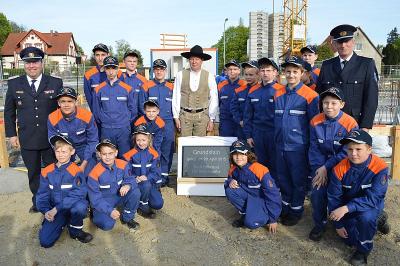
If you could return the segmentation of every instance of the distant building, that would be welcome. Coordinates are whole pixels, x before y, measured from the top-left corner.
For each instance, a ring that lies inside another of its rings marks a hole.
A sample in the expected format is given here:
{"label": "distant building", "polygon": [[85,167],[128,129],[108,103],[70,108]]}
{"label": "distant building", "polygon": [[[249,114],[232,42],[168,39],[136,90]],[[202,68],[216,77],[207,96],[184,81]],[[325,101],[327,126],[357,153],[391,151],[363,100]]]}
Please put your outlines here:
{"label": "distant building", "polygon": [[[383,56],[381,53],[368,37],[365,32],[360,28],[362,27],[357,27],[357,30],[354,35],[355,45],[354,52],[362,56],[373,58],[375,62],[377,69],[379,73],[381,72],[382,60]],[[334,52],[335,56],[339,55],[332,45],[331,38],[331,36],[329,36],[322,42],[324,43],[322,44],[327,43],[331,50]]]}
{"label": "distant building", "polygon": [[266,12],[259,11],[255,12],[249,12],[249,31],[248,52],[248,56],[250,60],[256,60],[262,57],[268,57],[268,15]]}
{"label": "distant building", "polygon": [[269,23],[268,32],[269,30],[268,37],[268,56],[269,58],[273,58],[276,62],[279,62],[281,57],[282,57],[283,51],[284,34],[283,19],[283,14],[281,13],[273,13],[268,16]]}
{"label": "distant building", "polygon": [[4,68],[19,68],[23,67],[23,62],[20,57],[19,54],[22,49],[32,46],[42,49],[46,55],[44,59],[46,63],[54,63],[59,65],[59,70],[61,71],[68,66],[76,63],[77,49],[72,32],[60,33],[56,31],[50,31],[50,33],[42,33],[33,29],[26,32],[16,33],[10,33],[7,38],[1,50],[2,59]]}
{"label": "distant building", "polygon": [[277,13],[269,14],[266,12],[259,11],[255,12],[249,12],[249,29],[250,31],[248,45],[248,55],[250,60],[256,60],[262,57],[268,57],[278,61],[282,54],[283,48],[283,13]]}

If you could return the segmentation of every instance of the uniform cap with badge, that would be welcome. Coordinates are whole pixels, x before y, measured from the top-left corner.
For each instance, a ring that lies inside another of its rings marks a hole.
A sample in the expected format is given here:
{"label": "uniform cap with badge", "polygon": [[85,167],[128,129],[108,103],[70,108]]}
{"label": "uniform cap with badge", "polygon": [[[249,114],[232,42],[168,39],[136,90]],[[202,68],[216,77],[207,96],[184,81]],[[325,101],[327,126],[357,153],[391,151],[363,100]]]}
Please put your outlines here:
{"label": "uniform cap with badge", "polygon": [[76,91],[72,87],[64,86],[63,87],[58,89],[56,97],[57,99],[61,97],[66,96],[76,99],[77,99],[77,95]]}
{"label": "uniform cap with badge", "polygon": [[324,98],[329,95],[339,99],[339,100],[343,101],[344,99],[344,95],[341,89],[335,87],[331,87],[324,91],[320,94],[320,99],[322,102],[323,98]]}
{"label": "uniform cap with badge", "polygon": [[145,101],[143,105],[144,108],[149,107],[155,107],[160,108],[159,105],[158,101],[157,101],[153,99],[149,99]]}
{"label": "uniform cap with badge", "polygon": [[139,57],[138,53],[133,50],[130,50],[126,51],[123,57],[123,59],[126,59],[126,57],[130,56],[134,57],[139,58]]}
{"label": "uniform cap with badge", "polygon": [[165,69],[167,68],[167,66],[166,62],[162,59],[156,59],[155,61],[154,59],[153,65],[153,69],[157,67],[159,67]]}
{"label": "uniform cap with badge", "polygon": [[231,154],[237,152],[244,154],[245,154],[252,149],[251,148],[245,141],[241,140],[235,140],[237,141],[233,142],[230,148],[230,152]]}
{"label": "uniform cap with badge", "polygon": [[295,56],[291,56],[287,58],[284,63],[280,64],[282,65],[280,66],[284,68],[290,65],[304,68],[304,61],[300,58]]}
{"label": "uniform cap with badge", "polygon": [[317,47],[314,45],[308,45],[306,46],[302,48],[301,47],[300,53],[302,54],[308,51],[309,52],[316,54],[317,54]]}
{"label": "uniform cap with badge", "polygon": [[98,44],[96,44],[93,49],[94,50],[92,50],[94,54],[97,50],[105,52],[108,54],[109,53],[109,49],[108,49],[107,45],[100,43]]}
{"label": "uniform cap with badge", "polygon": [[279,67],[273,59],[271,58],[261,57],[263,58],[258,59],[257,64],[258,62],[259,67],[263,66],[264,65],[270,65],[278,71],[279,71]]}
{"label": "uniform cap with badge", "polygon": [[137,126],[136,126],[133,131],[133,135],[138,134],[152,135],[151,134],[151,133],[146,126],[147,125],[142,124]]}
{"label": "uniform cap with badge", "polygon": [[332,29],[330,33],[330,36],[332,36],[333,40],[338,42],[340,43],[348,41],[348,40],[353,38],[354,34],[357,30],[357,28],[351,25],[345,24],[341,24],[343,25],[339,25]]}
{"label": "uniform cap with badge", "polygon": [[250,60],[252,61],[244,62],[241,64],[242,68],[250,67],[251,68],[259,68],[258,62],[255,60]]}
{"label": "uniform cap with badge", "polygon": [[117,58],[112,56],[109,56],[105,58],[103,62],[105,68],[106,67],[115,67],[115,68],[119,67],[118,59]]}
{"label": "uniform cap with badge", "polygon": [[96,146],[96,150],[100,152],[100,150],[102,146],[106,146],[114,149],[117,149],[117,146],[109,139],[102,139]]}
{"label": "uniform cap with badge", "polygon": [[67,136],[59,135],[55,135],[51,137],[50,137],[49,141],[52,146],[54,147],[57,141],[61,141],[68,144],[72,146],[74,146],[74,144]]}
{"label": "uniform cap with badge", "polygon": [[44,57],[44,53],[41,49],[34,47],[28,47],[22,50],[21,49],[20,55],[21,59],[25,62],[36,62],[42,60]]}
{"label": "uniform cap with badge", "polygon": [[232,60],[230,61],[224,65],[225,68],[229,68],[230,66],[234,66],[240,68],[240,64],[236,61],[238,60]]}
{"label": "uniform cap with badge", "polygon": [[359,129],[351,132],[344,138],[339,141],[341,143],[339,144],[345,145],[351,142],[354,142],[358,144],[366,144],[370,146],[372,146],[372,138],[366,131]]}

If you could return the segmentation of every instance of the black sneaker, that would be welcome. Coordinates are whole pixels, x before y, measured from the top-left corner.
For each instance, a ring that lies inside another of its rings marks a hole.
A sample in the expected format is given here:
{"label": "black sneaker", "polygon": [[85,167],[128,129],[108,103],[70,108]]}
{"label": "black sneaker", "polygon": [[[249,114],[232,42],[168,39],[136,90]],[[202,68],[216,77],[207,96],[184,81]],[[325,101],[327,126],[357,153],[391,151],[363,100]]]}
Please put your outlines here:
{"label": "black sneaker", "polygon": [[146,212],[140,209],[139,210],[138,208],[137,213],[140,215],[144,218],[153,219],[156,217],[156,213],[152,210],[150,208],[150,210]]}
{"label": "black sneaker", "polygon": [[293,226],[297,224],[300,220],[300,218],[296,216],[290,215],[286,216],[288,217],[282,219],[282,221],[281,221],[283,225],[288,226]]}
{"label": "black sneaker", "polygon": [[135,230],[139,229],[140,228],[140,224],[133,220],[133,219],[127,222],[126,222],[121,219],[121,223],[124,224],[125,224],[129,227],[128,228]]}
{"label": "black sneaker", "polygon": [[377,227],[378,231],[379,231],[383,234],[388,234],[390,231],[390,224],[388,222],[388,216],[386,212],[385,211],[381,211],[383,212],[378,216],[377,223]]}
{"label": "black sneaker", "polygon": [[284,214],[285,213],[281,213],[278,219],[278,222],[282,223],[282,221],[286,219],[289,215],[288,213]]}
{"label": "black sneaker", "polygon": [[32,205],[29,210],[29,213],[38,213],[39,211],[35,205]]}
{"label": "black sneaker", "polygon": [[243,215],[238,219],[233,221],[232,224],[233,227],[238,228],[244,227],[244,215]]}
{"label": "black sneaker", "polygon": [[71,238],[73,239],[76,239],[83,243],[89,243],[93,238],[93,237],[90,233],[84,232],[82,229],[77,235],[73,236],[71,234]]}
{"label": "black sneaker", "polygon": [[350,262],[351,265],[359,266],[360,265],[367,265],[367,260],[368,254],[362,253],[358,251],[355,251],[352,256]]}
{"label": "black sneaker", "polygon": [[309,239],[313,241],[316,241],[317,242],[321,240],[323,233],[324,230],[321,229],[317,227],[314,227],[309,234]]}

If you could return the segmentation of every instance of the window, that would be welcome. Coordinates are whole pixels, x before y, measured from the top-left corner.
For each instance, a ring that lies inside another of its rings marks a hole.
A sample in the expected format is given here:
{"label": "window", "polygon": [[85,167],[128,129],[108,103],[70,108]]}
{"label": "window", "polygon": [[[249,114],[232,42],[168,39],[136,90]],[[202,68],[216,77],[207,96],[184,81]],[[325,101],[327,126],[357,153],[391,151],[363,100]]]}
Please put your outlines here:
{"label": "window", "polygon": [[356,43],[355,46],[355,50],[357,51],[361,51],[362,49],[362,43]]}
{"label": "window", "polygon": [[36,47],[40,49],[42,49],[42,44],[40,43],[36,43],[35,46]]}
{"label": "window", "polygon": [[24,48],[31,47],[32,45],[32,43],[25,43],[24,46]]}

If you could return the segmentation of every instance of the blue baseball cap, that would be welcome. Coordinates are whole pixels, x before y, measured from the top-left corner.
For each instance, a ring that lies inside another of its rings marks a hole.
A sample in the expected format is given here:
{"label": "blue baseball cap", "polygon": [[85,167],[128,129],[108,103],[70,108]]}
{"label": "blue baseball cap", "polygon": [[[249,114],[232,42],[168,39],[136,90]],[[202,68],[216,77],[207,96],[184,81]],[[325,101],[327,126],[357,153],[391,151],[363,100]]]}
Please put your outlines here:
{"label": "blue baseball cap", "polygon": [[250,60],[252,61],[244,62],[241,64],[242,68],[250,67],[251,68],[259,68],[258,62],[255,60]]}
{"label": "blue baseball cap", "polygon": [[249,151],[251,151],[251,147],[248,145],[246,141],[242,140],[235,140],[237,141],[233,142],[230,148],[230,152],[231,154],[237,152],[244,154],[245,154]]}
{"label": "blue baseball cap", "polygon": [[49,141],[52,146],[54,147],[56,142],[59,141],[65,142],[66,143],[72,146],[74,146],[72,140],[67,137],[69,136],[59,135],[55,135],[51,137],[50,137]]}
{"label": "blue baseball cap", "polygon": [[112,66],[116,67],[119,67],[118,59],[115,57],[111,56],[107,56],[104,60],[103,63],[105,68],[106,67]]}
{"label": "blue baseball cap", "polygon": [[276,69],[278,71],[279,71],[279,67],[274,60],[270,58],[263,57],[259,59],[258,60],[257,62],[260,68],[263,65],[270,65]]}
{"label": "blue baseball cap", "polygon": [[304,68],[304,62],[301,58],[294,56],[290,56],[292,57],[288,57],[283,64],[280,65],[284,68],[288,66],[289,65],[291,65]]}
{"label": "blue baseball cap", "polygon": [[317,47],[314,45],[308,45],[306,46],[302,48],[301,48],[300,52],[303,54],[304,52],[308,51],[312,53],[317,54]]}
{"label": "blue baseball cap", "polygon": [[342,91],[338,88],[334,87],[331,87],[321,93],[320,96],[320,98],[321,102],[323,98],[329,95],[339,99],[339,100],[343,101],[344,99],[344,95]]}
{"label": "blue baseball cap", "polygon": [[361,129],[356,130],[352,131],[351,131],[347,136],[339,141],[341,143],[339,144],[345,145],[351,142],[353,142],[359,144],[367,144],[370,146],[372,146],[372,137],[365,131]]}
{"label": "blue baseball cap", "polygon": [[240,64],[236,61],[238,60],[232,60],[230,61],[223,66],[226,68],[228,68],[230,66],[235,66],[239,68],[240,68]]}

